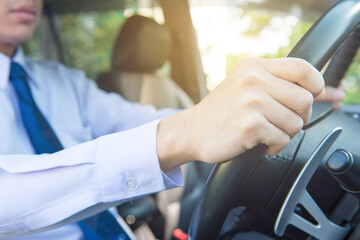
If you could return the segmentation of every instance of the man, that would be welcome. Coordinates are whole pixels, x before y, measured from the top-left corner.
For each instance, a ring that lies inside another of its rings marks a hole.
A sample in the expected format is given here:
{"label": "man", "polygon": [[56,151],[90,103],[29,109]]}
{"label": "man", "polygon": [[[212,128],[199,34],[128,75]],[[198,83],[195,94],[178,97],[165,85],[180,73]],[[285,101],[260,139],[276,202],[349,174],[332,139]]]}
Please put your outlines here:
{"label": "man", "polygon": [[[76,222],[130,199],[181,185],[183,180],[178,166],[194,160],[212,163],[225,161],[261,143],[268,145],[266,154],[275,154],[282,150],[293,136],[309,121],[313,100],[323,98],[325,93],[321,73],[301,59],[249,59],[242,62],[232,74],[200,103],[194,107],[174,115],[175,111],[167,109],[159,111],[127,102],[119,96],[102,92],[78,70],[70,69],[53,62],[36,62],[25,57],[19,45],[31,37],[41,16],[42,0],[0,0],[0,130],[2,141],[0,148],[0,238],[19,235],[53,226],[60,227],[49,231],[23,236],[17,239],[81,239],[86,233],[86,226]],[[37,144],[39,134],[46,125],[48,139],[42,143],[47,150]],[[36,115],[38,119],[29,121]],[[49,142],[56,142],[48,147]],[[32,131],[39,127],[40,131]]]}

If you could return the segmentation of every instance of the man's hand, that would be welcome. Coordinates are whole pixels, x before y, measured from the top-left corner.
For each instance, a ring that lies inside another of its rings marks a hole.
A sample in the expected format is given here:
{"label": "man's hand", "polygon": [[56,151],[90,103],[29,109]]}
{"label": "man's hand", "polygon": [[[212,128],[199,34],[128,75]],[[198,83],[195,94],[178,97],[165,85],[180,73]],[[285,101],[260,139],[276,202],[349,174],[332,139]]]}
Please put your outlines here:
{"label": "man's hand", "polygon": [[315,98],[320,99],[325,96],[324,87],[324,81],[321,74],[317,70],[304,60],[294,58],[268,59],[250,58],[242,61],[239,65],[218,87],[195,106],[169,118],[160,121],[157,134],[157,147],[160,165],[165,172],[177,166],[193,160],[199,160],[210,163],[217,163],[230,159],[261,143],[268,145],[267,154],[275,154],[281,151],[295,134],[299,132],[310,119],[312,104]]}

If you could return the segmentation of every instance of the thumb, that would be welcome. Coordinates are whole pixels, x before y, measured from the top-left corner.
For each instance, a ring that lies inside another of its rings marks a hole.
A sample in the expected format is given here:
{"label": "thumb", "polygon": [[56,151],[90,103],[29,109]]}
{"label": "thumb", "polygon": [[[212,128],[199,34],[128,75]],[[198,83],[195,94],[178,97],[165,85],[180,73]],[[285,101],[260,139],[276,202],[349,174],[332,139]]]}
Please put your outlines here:
{"label": "thumb", "polygon": [[326,86],[323,94],[315,99],[317,101],[324,101],[332,103],[337,103],[343,101],[346,95],[346,93],[343,89],[339,88],[332,87],[330,86]]}

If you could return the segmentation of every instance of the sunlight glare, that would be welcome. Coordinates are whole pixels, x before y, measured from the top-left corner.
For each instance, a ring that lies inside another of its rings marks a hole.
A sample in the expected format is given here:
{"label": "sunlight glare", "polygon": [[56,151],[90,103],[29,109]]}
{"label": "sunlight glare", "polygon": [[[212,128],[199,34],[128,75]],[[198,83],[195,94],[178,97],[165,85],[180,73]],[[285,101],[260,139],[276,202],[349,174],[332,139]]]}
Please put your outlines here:
{"label": "sunlight glare", "polygon": [[196,5],[191,8],[192,19],[197,33],[199,47],[202,57],[204,69],[207,79],[207,86],[210,91],[214,89],[226,76],[227,72],[227,58],[230,54],[231,56],[240,55],[244,57],[249,56],[265,56],[268,54],[274,54],[278,52],[280,47],[288,46],[290,42],[289,38],[292,33],[292,27],[297,24],[298,18],[291,16],[284,16],[276,15],[272,16],[269,24],[262,26],[262,30],[256,35],[246,34],[250,29],[254,20],[242,9],[237,7],[223,6],[202,6]]}

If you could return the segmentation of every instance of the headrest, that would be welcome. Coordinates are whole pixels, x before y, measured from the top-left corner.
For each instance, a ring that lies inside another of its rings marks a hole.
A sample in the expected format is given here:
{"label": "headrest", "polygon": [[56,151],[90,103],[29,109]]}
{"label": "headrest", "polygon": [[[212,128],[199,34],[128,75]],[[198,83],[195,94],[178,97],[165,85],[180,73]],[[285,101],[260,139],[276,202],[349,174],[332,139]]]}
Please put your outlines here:
{"label": "headrest", "polygon": [[165,26],[159,24],[153,20],[139,15],[134,15],[125,22],[117,38],[112,58],[112,64],[113,70],[144,72],[151,72],[161,67],[170,56],[171,46],[171,35]]}

